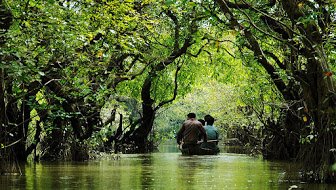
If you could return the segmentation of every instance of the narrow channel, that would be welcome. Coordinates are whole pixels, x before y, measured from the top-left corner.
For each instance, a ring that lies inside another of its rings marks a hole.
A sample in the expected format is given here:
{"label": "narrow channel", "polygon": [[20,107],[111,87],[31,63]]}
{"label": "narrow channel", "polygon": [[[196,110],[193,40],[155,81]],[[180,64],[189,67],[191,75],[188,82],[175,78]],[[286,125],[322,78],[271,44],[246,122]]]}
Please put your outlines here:
{"label": "narrow channel", "polygon": [[292,164],[284,162],[268,161],[264,160],[260,157],[252,157],[246,154],[228,153],[226,149],[222,148],[220,155],[202,156],[182,156],[174,144],[165,144],[160,147],[159,153],[145,154],[121,154],[114,158],[108,157],[97,160],[84,162],[69,162],[26,164],[23,170],[24,175],[20,176],[0,176],[1,185],[1,189],[117,189],[215,189],[228,189],[232,190],[251,189],[255,190],[278,189],[306,189],[313,190],[336,189],[336,185],[324,184],[307,184],[299,180],[299,172],[296,166]]}

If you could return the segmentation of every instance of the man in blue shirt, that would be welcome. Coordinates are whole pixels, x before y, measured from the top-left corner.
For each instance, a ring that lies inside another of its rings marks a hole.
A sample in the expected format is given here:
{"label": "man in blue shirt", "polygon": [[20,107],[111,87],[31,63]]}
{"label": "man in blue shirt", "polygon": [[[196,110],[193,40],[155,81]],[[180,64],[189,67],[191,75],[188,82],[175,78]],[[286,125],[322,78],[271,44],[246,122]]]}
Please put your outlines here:
{"label": "man in blue shirt", "polygon": [[215,120],[212,116],[208,115],[207,114],[204,118],[206,124],[204,127],[205,130],[207,134],[207,138],[208,142],[206,142],[202,143],[201,148],[207,149],[211,149],[212,150],[216,153],[220,152],[219,151],[219,149],[217,145],[218,143],[219,134],[217,130],[213,125]]}
{"label": "man in blue shirt", "polygon": [[204,127],[207,133],[208,140],[218,140],[219,136],[219,134],[217,130],[214,126],[213,123],[214,125],[214,118],[212,116],[208,115],[207,114],[204,118],[206,125]]}

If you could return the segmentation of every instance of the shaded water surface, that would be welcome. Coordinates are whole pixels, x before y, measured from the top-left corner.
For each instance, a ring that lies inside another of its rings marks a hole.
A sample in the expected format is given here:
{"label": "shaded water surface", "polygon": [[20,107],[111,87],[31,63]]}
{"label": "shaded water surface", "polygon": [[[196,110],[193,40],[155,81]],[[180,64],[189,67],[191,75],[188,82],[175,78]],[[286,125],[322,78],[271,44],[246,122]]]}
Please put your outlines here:
{"label": "shaded water surface", "polygon": [[298,172],[296,168],[286,163],[265,161],[259,158],[255,158],[240,154],[224,153],[214,156],[183,156],[173,147],[161,147],[164,153],[121,155],[117,160],[109,159],[76,163],[71,162],[61,163],[42,163],[27,165],[24,167],[24,176],[0,176],[0,189],[128,189],[217,189],[251,189],[255,190],[272,189],[288,189],[291,187],[294,189],[336,189],[336,185],[318,184],[309,184],[303,183],[298,180]]}

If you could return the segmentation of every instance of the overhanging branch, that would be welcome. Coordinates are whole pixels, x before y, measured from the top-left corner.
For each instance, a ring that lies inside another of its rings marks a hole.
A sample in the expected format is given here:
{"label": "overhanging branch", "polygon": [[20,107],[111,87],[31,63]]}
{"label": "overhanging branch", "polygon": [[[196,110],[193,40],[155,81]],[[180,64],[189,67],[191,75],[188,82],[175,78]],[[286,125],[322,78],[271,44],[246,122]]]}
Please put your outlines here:
{"label": "overhanging branch", "polygon": [[179,46],[179,34],[180,26],[177,18],[173,13],[171,10],[167,10],[166,13],[171,20],[173,21],[175,26],[174,29],[174,51],[178,50]]}
{"label": "overhanging branch", "polygon": [[270,76],[278,89],[283,95],[285,97],[287,97],[286,90],[285,92],[286,86],[286,85],[279,75],[277,73],[274,67],[268,61],[264,54],[264,52],[261,47],[259,43],[251,31],[246,28],[239,23],[230,9],[227,3],[227,1],[223,0],[216,0],[216,1],[220,8],[222,12],[223,12],[230,22],[232,28],[235,29],[242,31],[242,35],[245,36],[250,45],[249,49],[254,52],[254,56],[256,59],[264,68]]}
{"label": "overhanging branch", "polygon": [[178,85],[178,80],[177,82],[178,77],[178,73],[180,70],[183,64],[179,65],[178,65],[175,73],[174,84],[174,88],[173,97],[170,99],[160,102],[154,109],[154,111],[156,111],[160,108],[166,104],[167,104],[175,100],[177,95]]}

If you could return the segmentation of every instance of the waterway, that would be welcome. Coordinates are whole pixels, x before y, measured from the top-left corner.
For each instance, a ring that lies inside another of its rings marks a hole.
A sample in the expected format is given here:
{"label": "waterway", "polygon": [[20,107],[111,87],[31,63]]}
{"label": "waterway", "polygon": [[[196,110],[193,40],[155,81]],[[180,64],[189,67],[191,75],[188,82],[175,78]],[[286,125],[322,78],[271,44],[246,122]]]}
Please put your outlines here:
{"label": "waterway", "polygon": [[160,152],[149,154],[122,154],[115,157],[108,157],[93,161],[79,162],[60,162],[54,163],[43,162],[35,164],[31,163],[24,166],[23,171],[23,175],[11,176],[0,176],[0,189],[74,189],[85,189],[89,190],[98,189],[123,189],[127,190],[136,189],[149,189],[196,190],[200,189],[204,190],[217,189],[240,190],[244,189],[251,190],[299,189],[316,190],[336,190],[336,185],[320,184],[313,184],[305,183],[299,180],[299,172],[298,167],[290,163],[269,161],[264,160],[260,157],[253,157],[243,154],[229,153],[224,150],[218,155],[213,156],[182,156],[174,146],[160,146]]}

